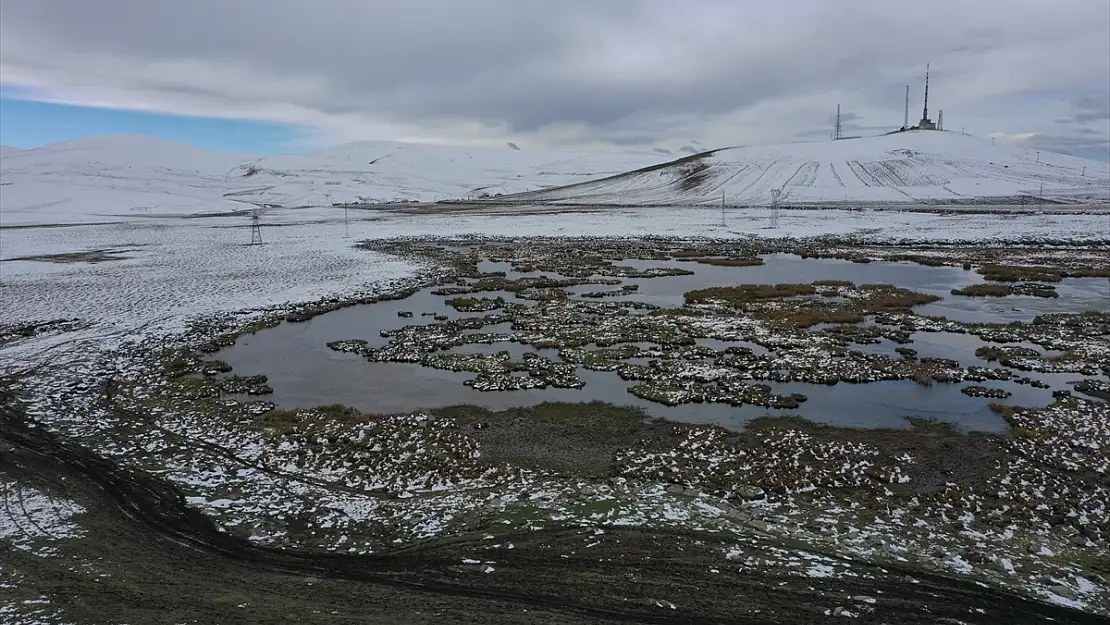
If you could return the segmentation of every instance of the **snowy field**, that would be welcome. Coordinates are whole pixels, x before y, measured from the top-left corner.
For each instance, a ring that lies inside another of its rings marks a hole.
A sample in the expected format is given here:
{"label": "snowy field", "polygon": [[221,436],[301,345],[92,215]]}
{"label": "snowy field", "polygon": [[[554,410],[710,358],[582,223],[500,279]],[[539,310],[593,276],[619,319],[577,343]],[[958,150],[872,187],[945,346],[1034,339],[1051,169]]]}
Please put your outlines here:
{"label": "snowy field", "polygon": [[[148,218],[103,225],[0,229],[0,247],[3,251],[0,285],[0,316],[8,323],[66,318],[97,320],[82,336],[100,342],[137,338],[138,334],[181,331],[189,319],[202,315],[303,301],[350,292],[412,275],[419,269],[409,263],[353,248],[356,241],[366,238],[484,236],[660,236],[725,238],[857,235],[872,241],[910,240],[977,241],[1062,239],[1081,240],[1110,238],[1110,215],[945,215],[905,212],[818,210],[781,211],[777,228],[771,228],[768,209],[727,210],[723,226],[718,209],[658,208],[596,210],[591,212],[488,215],[479,213],[406,215],[384,210],[350,210],[350,226],[345,226],[343,208],[269,209],[262,220],[263,246],[251,246],[248,217]],[[101,251],[109,259],[98,262],[48,262],[43,256]],[[31,345],[50,347],[50,341],[32,341]],[[41,260],[16,260],[34,256]]]}

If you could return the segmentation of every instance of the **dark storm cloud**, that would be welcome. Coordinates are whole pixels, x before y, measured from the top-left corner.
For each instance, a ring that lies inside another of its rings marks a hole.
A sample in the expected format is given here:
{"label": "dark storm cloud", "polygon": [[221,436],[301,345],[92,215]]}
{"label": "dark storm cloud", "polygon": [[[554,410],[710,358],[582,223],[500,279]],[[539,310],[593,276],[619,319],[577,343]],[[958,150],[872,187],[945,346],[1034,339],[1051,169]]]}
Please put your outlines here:
{"label": "dark storm cloud", "polygon": [[[779,5],[756,0],[606,0],[602,2],[566,0],[397,0],[199,0],[175,3],[144,0],[33,0],[0,3],[0,81],[34,87],[53,99],[126,108],[259,119],[311,126],[338,137],[381,134],[395,128],[459,138],[535,136],[549,143],[648,144],[693,136],[718,144],[791,136],[841,103],[877,124],[876,111],[900,125],[902,84],[918,85],[925,60],[933,63],[938,97],[969,110],[981,101],[1042,89],[1067,90],[1107,79],[1110,63],[1103,52],[1109,7],[1101,0],[1063,0],[1050,7],[1036,1],[986,0],[972,4],[942,0],[911,20],[881,0],[797,0]],[[1081,107],[1075,120],[1102,113]],[[951,12],[958,11],[962,28],[952,28]]]}

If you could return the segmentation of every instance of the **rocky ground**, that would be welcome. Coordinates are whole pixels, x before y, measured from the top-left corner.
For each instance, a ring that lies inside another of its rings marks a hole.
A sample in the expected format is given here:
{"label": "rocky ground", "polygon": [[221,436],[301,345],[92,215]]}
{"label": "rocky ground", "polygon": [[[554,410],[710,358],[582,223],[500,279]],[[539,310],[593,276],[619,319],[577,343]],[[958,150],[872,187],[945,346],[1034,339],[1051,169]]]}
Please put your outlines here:
{"label": "rocky ground", "polygon": [[[623,280],[683,274],[682,268],[636,269],[621,260],[660,260],[733,267],[758,266],[761,255],[782,252],[874,262],[965,265],[993,284],[1051,284],[1073,276],[1106,277],[1109,257],[1103,249],[865,247],[842,242],[760,242],[569,240],[553,242],[377,242],[366,246],[438,268],[393,289],[198,322],[187,334],[156,338],[106,354],[46,364],[7,381],[4,479],[9,522],[2,537],[17,547],[3,572],[21,599],[5,608],[15,621],[59,614],[69,619],[159,622],[136,606],[141,576],[181,568],[187,594],[172,603],[182,620],[222,613],[227,622],[266,622],[266,615],[298,613],[305,622],[353,622],[372,602],[404,611],[410,622],[445,622],[466,605],[490,612],[489,622],[606,622],[815,622],[853,617],[870,622],[1031,622],[1050,616],[1063,623],[1110,613],[1109,410],[1105,399],[1110,357],[1110,316],[1105,312],[1045,316],[1020,324],[972,324],[916,315],[914,308],[934,298],[893,284],[818,283],[736,284],[687,292],[684,307],[646,305]],[[278,322],[295,323],[350,305],[407,297],[422,288],[436,288],[465,318],[399,318],[396,327],[329,345],[376,361],[407,362],[474,374],[467,384],[487,392],[547,386],[576,389],[578,366],[633,380],[632,393],[660,403],[714,402],[789,408],[807,397],[773,393],[767,382],[826,384],[911,380],[924,385],[952,383],[993,406],[1012,428],[1005,435],[967,434],[942,423],[916,420],[899,430],[850,430],[792,418],[757,419],[744,431],[648,419],[639,411],[600,404],[549,404],[498,413],[461,405],[421,414],[368,415],[339,405],[283,411],[267,400],[268,380],[220,363],[218,349]],[[1014,407],[986,384],[1039,372],[1088,377],[1046,407]],[[909,338],[914,332],[965,332],[997,346],[977,353],[982,365],[918,357]],[[173,530],[207,554],[190,561],[180,545],[159,539],[171,522],[198,513],[207,522]],[[137,526],[115,539],[68,529],[71,518]],[[505,342],[532,349],[523,356],[452,351],[466,344]],[[15,342],[41,331],[66,332],[70,322],[0,331]],[[902,344],[897,359],[860,349],[880,338]],[[80,604],[58,599],[60,587],[86,594],[99,587],[112,589]],[[39,553],[43,536],[70,535],[55,553]],[[111,503],[87,481],[112,476]],[[698,345],[699,338],[752,344],[719,350]],[[205,581],[204,566],[227,560],[227,574]],[[416,609],[406,597],[423,585],[433,598]],[[488,261],[511,266],[513,275],[478,270]],[[113,566],[67,564],[93,553]],[[364,599],[350,599],[350,584],[377,589]],[[227,592],[202,601],[197,590],[218,585]],[[97,450],[98,465],[65,442]],[[119,517],[130,496],[140,513]],[[48,478],[35,467],[50,467],[65,479]],[[27,418],[47,427],[23,430]],[[524,620],[525,608],[547,616]],[[507,322],[511,332],[484,331]]]}

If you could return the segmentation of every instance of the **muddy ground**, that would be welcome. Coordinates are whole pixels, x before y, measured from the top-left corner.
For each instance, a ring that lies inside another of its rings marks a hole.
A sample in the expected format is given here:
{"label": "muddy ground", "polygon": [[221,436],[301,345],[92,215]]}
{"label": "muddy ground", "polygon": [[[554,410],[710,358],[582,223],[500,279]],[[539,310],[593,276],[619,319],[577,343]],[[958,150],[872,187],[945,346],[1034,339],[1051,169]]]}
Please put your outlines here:
{"label": "muddy ground", "polygon": [[[491,555],[479,532],[446,538],[372,557],[329,556],[259,548],[220,533],[201,515],[187,510],[173,488],[146,474],[128,471],[24,423],[10,405],[5,407],[0,476],[81,504],[86,537],[59,542],[60,552],[48,558],[23,550],[9,550],[3,567],[7,580],[17,576],[14,592],[33,598],[45,592],[72,622],[87,623],[523,623],[839,623],[848,614],[868,623],[1036,623],[1048,618],[1060,623],[1099,622],[1094,617],[983,588],[976,584],[918,572],[856,564],[854,576],[800,581],[795,576],[722,570],[718,550],[736,540],[709,533],[608,528],[604,532],[568,527],[500,536],[515,546]],[[766,537],[752,536],[747,550],[790,549],[794,546]],[[496,567],[498,576],[484,572],[483,566]]]}

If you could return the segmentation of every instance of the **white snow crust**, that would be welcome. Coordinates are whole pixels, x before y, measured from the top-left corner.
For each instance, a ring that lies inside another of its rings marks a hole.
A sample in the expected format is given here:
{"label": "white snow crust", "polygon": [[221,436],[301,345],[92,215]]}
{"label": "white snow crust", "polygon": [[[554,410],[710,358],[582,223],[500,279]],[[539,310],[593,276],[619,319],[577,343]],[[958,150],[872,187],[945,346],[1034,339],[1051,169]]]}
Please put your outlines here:
{"label": "white snow crust", "polygon": [[[728,148],[699,159],[666,165],[658,153],[593,153],[481,147],[465,147],[373,141],[350,143],[306,154],[262,157],[211,152],[157,138],[134,135],[109,135],[69,141],[28,150],[5,147],[0,159],[0,221],[4,225],[117,222],[127,218],[192,215],[249,210],[260,205],[297,207],[496,198],[555,203],[647,205],[696,205],[700,204],[769,205],[772,190],[782,190],[782,202],[792,204],[898,204],[932,202],[1038,202],[1041,196],[1055,202],[1082,203],[1110,201],[1110,165],[1068,156],[994,145],[988,140],[946,132],[909,132],[892,135],[846,140]],[[707,167],[692,185],[688,174],[701,163]]]}
{"label": "white snow crust", "polygon": [[1110,164],[1063,155],[993,144],[990,140],[950,132],[912,131],[897,134],[833,141],[727,148],[699,158],[689,158],[665,167],[618,176],[560,189],[529,194],[523,197],[536,201],[594,204],[649,205],[692,205],[724,202],[735,205],[769,205],[773,189],[781,192],[780,204],[831,204],[1000,203],[1039,202],[1041,197],[1054,202],[1104,202],[1110,198]]}

